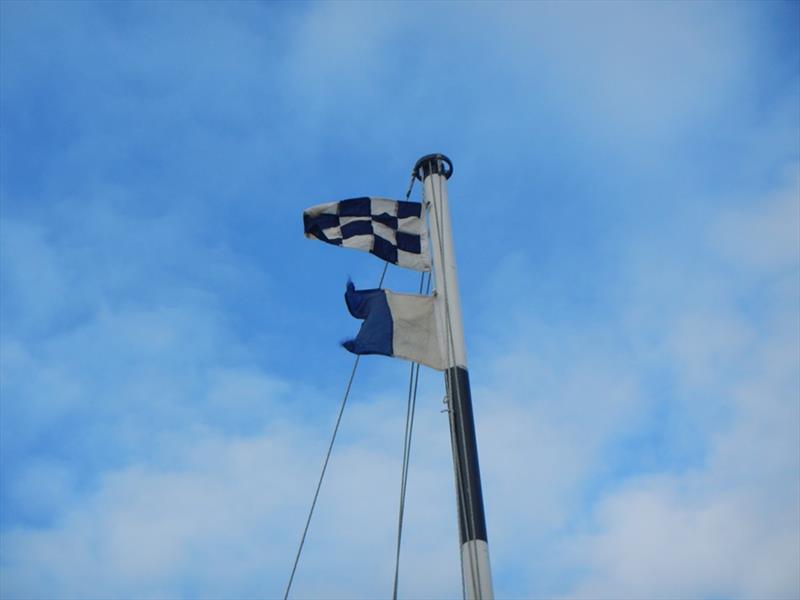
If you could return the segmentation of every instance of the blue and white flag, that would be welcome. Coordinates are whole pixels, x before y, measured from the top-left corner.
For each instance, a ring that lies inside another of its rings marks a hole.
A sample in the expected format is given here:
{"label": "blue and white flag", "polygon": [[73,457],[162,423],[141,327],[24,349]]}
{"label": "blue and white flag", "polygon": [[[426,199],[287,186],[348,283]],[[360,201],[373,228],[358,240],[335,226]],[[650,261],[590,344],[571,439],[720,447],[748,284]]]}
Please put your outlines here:
{"label": "blue and white flag", "polygon": [[429,271],[431,267],[427,232],[422,214],[422,205],[416,202],[398,201],[379,198],[362,197],[314,206],[306,210],[303,215],[305,236],[335,245],[367,251],[390,263],[419,271]]}
{"label": "blue and white flag", "polygon": [[356,338],[342,343],[347,350],[355,354],[377,354],[402,358],[444,371],[447,365],[436,316],[435,297],[396,293],[383,289],[356,290],[352,282],[348,282],[345,298],[348,309],[352,316],[364,321]]}

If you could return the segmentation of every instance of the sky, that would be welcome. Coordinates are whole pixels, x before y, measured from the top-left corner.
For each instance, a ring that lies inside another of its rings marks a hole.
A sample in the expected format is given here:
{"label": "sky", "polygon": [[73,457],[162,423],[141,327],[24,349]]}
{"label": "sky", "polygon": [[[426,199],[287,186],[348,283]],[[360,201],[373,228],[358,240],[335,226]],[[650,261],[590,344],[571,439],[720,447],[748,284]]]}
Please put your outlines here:
{"label": "sky", "polygon": [[[361,288],[377,285],[383,265],[376,257],[303,238],[301,214],[310,205],[358,196],[403,197],[416,159],[440,151],[455,163],[449,191],[496,597],[564,600],[797,599],[800,593],[800,8],[798,2],[295,2],[5,2],[0,12],[0,597],[10,599],[282,598],[353,359],[339,344],[359,329],[342,301],[348,276]],[[361,361],[292,589],[292,598],[384,598],[391,597],[409,362],[371,355]],[[411,458],[399,586],[401,598],[450,599],[461,595],[453,472],[441,373],[422,368]],[[403,293],[416,291],[419,274],[390,266],[384,286]]]}

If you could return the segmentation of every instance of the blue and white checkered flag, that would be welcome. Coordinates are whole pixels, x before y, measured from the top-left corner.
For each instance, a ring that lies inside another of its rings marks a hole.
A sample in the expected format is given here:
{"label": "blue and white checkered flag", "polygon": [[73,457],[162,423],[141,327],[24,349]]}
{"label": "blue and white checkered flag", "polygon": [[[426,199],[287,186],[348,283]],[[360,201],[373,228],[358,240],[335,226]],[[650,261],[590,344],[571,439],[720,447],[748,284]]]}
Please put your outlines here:
{"label": "blue and white checkered flag", "polygon": [[427,232],[422,214],[422,204],[415,202],[390,200],[381,198],[362,197],[314,206],[306,210],[303,215],[305,236],[335,245],[367,251],[390,263],[419,271],[429,271],[431,267]]}

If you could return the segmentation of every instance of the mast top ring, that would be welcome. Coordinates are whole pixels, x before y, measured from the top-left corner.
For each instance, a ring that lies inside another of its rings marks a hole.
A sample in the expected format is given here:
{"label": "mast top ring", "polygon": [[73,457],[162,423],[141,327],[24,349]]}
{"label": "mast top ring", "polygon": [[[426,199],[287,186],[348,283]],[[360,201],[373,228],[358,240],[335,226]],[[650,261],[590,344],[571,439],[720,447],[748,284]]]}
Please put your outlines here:
{"label": "mast top ring", "polygon": [[434,153],[422,157],[415,164],[412,172],[414,177],[422,182],[426,176],[433,174],[441,174],[447,179],[451,178],[453,171],[453,166],[451,160],[446,156],[440,153]]}

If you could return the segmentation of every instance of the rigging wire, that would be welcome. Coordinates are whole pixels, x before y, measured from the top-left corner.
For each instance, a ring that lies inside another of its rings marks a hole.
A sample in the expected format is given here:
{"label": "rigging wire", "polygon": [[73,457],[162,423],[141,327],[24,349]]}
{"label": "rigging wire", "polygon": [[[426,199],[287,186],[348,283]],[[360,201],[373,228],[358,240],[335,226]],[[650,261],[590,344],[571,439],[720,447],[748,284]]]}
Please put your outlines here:
{"label": "rigging wire", "polygon": [[[459,514],[461,520],[467,516],[468,532],[474,524],[470,476],[462,477],[462,465],[461,460],[462,452],[453,452],[454,467],[459,490],[457,490]],[[451,324],[450,305],[446,286],[447,270],[440,265],[445,288],[441,291],[443,297],[446,316],[446,332],[450,364],[455,360],[455,348],[454,335]],[[477,546],[470,544],[470,576],[478,598],[482,598],[481,576],[478,566]],[[444,257],[444,227],[436,200],[437,196],[434,192],[431,204],[436,214],[437,231],[439,256]],[[452,402],[452,391],[448,377],[446,377],[447,395],[450,421],[451,425],[451,439],[454,449],[457,441],[454,428],[455,412]],[[438,180],[438,198],[441,205],[443,195],[443,187],[441,176]],[[466,432],[463,411],[459,410],[459,423],[462,432]],[[461,399],[459,385],[454,385],[457,404],[461,408]],[[463,456],[467,455],[466,442],[462,433],[460,439]],[[464,489],[466,483],[466,498],[458,491]],[[463,552],[460,553],[463,573]],[[462,587],[464,582],[462,577]]]}
{"label": "rigging wire", "polygon": [[[307,534],[331,454],[354,378],[360,359],[360,355],[356,355],[352,371],[349,378],[326,455],[305,525],[284,596],[284,600],[288,600],[288,598]],[[384,266],[378,285],[379,289],[383,282],[389,265],[387,261]]]}
{"label": "rigging wire", "polygon": [[[467,512],[465,505],[466,500],[460,491],[463,489],[462,482],[458,448],[456,442],[454,412],[450,378],[445,376],[446,395],[444,399],[449,422],[453,462],[455,494],[457,500],[456,504],[459,524],[463,523]],[[446,334],[448,364],[454,363],[455,352],[453,336],[451,328],[449,307],[446,289],[446,271],[443,266],[436,264],[442,271],[443,289],[439,290],[437,285],[436,293],[441,294],[445,311]],[[426,188],[422,189],[423,202],[433,213],[436,226],[435,230],[439,255],[442,259],[444,255],[444,246],[443,237],[444,229],[436,199],[436,190],[431,182],[432,197],[428,200],[425,196]],[[461,567],[462,598],[466,598],[466,582],[464,576],[464,556],[459,543],[459,559]],[[470,569],[472,582],[475,583],[475,565],[473,563]],[[441,202],[442,187],[440,182],[439,197]]]}
{"label": "rigging wire", "polygon": [[[408,397],[404,442],[399,508],[394,582],[393,587],[393,600],[397,600],[400,556],[403,524],[407,486],[413,428],[420,367],[420,363],[412,363],[410,371]],[[423,271],[420,282],[419,293],[422,293],[426,275]],[[425,294],[430,293],[431,280],[430,273],[428,273],[427,287]]]}
{"label": "rigging wire", "polygon": [[[412,434],[420,367],[419,363],[412,363],[410,370],[408,398],[404,439],[403,459],[401,477],[401,484],[398,517],[398,524],[394,581],[393,586],[393,600],[397,600],[397,595],[399,576],[399,567],[404,513],[411,445],[411,438]],[[405,197],[405,201],[409,200],[416,178],[415,172],[413,169]],[[419,293],[422,294],[425,278],[425,272],[421,274]],[[431,275],[429,271],[427,288],[425,294],[429,293],[431,284]]]}
{"label": "rigging wire", "polygon": [[408,201],[410,197],[416,178],[416,175],[414,170],[412,168],[412,171],[407,191],[405,196],[405,200]]}
{"label": "rigging wire", "polygon": [[[483,592],[480,569],[478,565],[478,550],[474,540],[470,540],[470,552],[472,556],[470,572],[475,588],[476,596],[479,600],[483,599]],[[472,485],[470,476],[467,472],[465,477],[467,496],[465,503],[467,509],[470,528],[475,526]],[[458,414],[460,423],[462,452],[459,453],[459,465],[463,457],[467,456],[466,428],[463,410],[459,410]],[[448,333],[449,343],[454,356],[455,355],[454,336],[451,325],[449,297],[445,293],[445,308],[448,314]],[[459,408],[463,408],[460,386],[455,385],[455,395]],[[440,203],[442,202],[443,192],[443,179],[440,175],[438,182]],[[455,411],[451,414],[455,419]]]}
{"label": "rigging wire", "polygon": [[[284,600],[288,600],[288,598],[307,534],[328,464],[357,368],[359,364],[360,355],[356,355],[352,371],[348,381],[321,472],[316,488],[304,529],[284,596]],[[404,508],[405,490],[408,472],[408,460],[410,453],[410,438],[413,427],[413,417],[419,373],[419,364],[412,364],[413,394],[413,404],[411,390],[409,390],[410,421],[407,413],[406,432],[406,439],[404,447],[403,470],[401,488],[401,498],[398,536],[397,559],[395,574],[395,599],[396,597],[397,580],[399,565],[399,554],[402,525],[402,516]],[[405,201],[409,200],[415,181],[415,175],[413,170],[405,197]],[[382,285],[390,263],[386,262],[377,286],[379,289]],[[428,289],[430,289],[430,275],[428,281]],[[420,286],[420,293],[422,288],[422,280]],[[416,365],[416,373],[413,371]]]}

